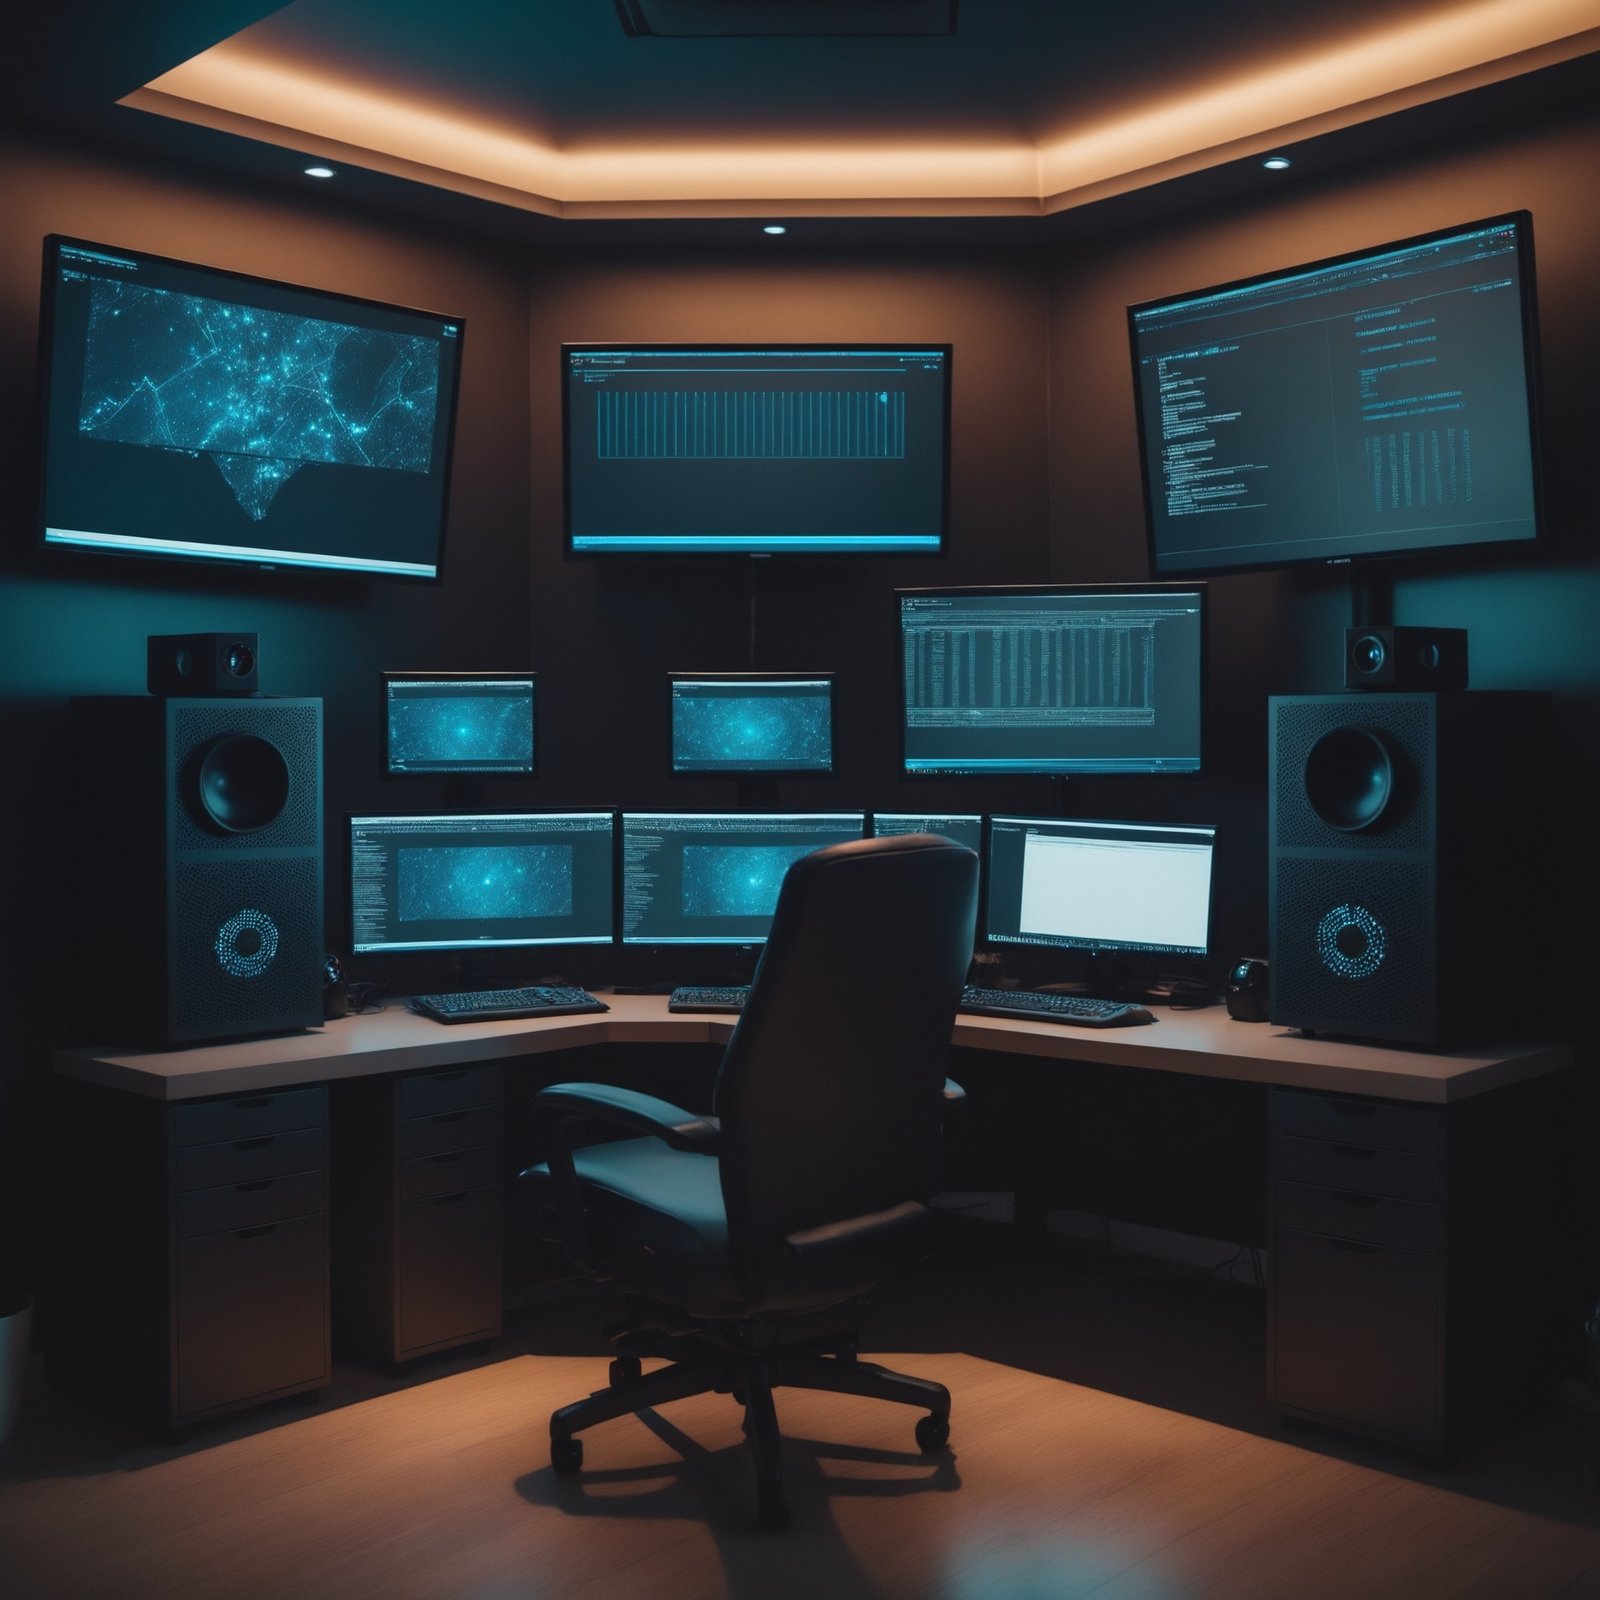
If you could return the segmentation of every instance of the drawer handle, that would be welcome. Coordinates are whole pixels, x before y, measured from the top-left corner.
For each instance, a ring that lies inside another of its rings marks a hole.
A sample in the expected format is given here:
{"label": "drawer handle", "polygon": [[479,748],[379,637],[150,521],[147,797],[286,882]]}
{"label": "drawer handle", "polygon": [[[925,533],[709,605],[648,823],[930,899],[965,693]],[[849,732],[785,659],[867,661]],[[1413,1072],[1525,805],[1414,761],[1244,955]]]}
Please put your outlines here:
{"label": "drawer handle", "polygon": [[430,1075],[432,1081],[440,1083],[458,1081],[465,1077],[465,1072],[460,1069],[435,1073]]}
{"label": "drawer handle", "polygon": [[1373,1159],[1377,1153],[1373,1148],[1341,1144],[1334,1144],[1331,1148],[1337,1154],[1346,1158],[1365,1161]]}
{"label": "drawer handle", "polygon": [[1349,1253],[1366,1254],[1376,1254],[1379,1247],[1369,1244],[1335,1238],[1328,1241],[1333,1248]]}
{"label": "drawer handle", "polygon": [[433,1198],[433,1203],[439,1207],[461,1203],[467,1198],[468,1190]]}
{"label": "drawer handle", "polygon": [[1371,1117],[1377,1114],[1378,1107],[1374,1104],[1355,1101],[1329,1100],[1324,1102],[1330,1110],[1337,1114],[1347,1116]]}
{"label": "drawer handle", "polygon": [[235,1231],[234,1237],[239,1240],[249,1240],[263,1237],[273,1234],[277,1229],[277,1224],[273,1223]]}
{"label": "drawer handle", "polygon": [[467,1114],[464,1110],[437,1114],[432,1119],[433,1123],[440,1124],[463,1121]]}
{"label": "drawer handle", "polygon": [[262,1149],[271,1146],[275,1141],[275,1136],[260,1136],[252,1138],[234,1141],[232,1148],[242,1151]]}
{"label": "drawer handle", "polygon": [[1340,1204],[1360,1209],[1369,1209],[1379,1204],[1381,1200],[1379,1196],[1336,1189],[1328,1190],[1329,1198]]}
{"label": "drawer handle", "polygon": [[241,1110],[251,1110],[263,1108],[272,1104],[274,1097],[270,1095],[258,1095],[234,1099],[230,1103],[233,1108]]}
{"label": "drawer handle", "polygon": [[234,1186],[235,1192],[242,1193],[257,1192],[269,1189],[275,1185],[276,1179],[268,1178],[238,1184]]}
{"label": "drawer handle", "polygon": [[432,1163],[441,1165],[465,1160],[466,1151],[456,1151],[437,1154],[429,1158]]}

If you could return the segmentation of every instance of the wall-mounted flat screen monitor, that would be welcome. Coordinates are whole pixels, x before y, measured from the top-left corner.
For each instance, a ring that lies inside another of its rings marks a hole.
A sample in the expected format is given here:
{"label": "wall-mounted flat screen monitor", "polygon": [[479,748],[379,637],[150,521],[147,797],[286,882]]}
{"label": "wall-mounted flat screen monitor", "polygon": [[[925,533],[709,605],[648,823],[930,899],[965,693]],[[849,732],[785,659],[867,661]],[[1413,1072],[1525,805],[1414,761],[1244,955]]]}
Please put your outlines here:
{"label": "wall-mounted flat screen monitor", "polygon": [[1202,583],[1149,583],[1139,585],[1032,586],[898,590],[902,763],[907,776],[959,777],[1194,774],[1203,770],[1207,591]]}
{"label": "wall-mounted flat screen monitor", "polygon": [[871,830],[874,837],[924,833],[944,836],[978,854],[981,847],[983,818],[981,814],[876,811],[871,814]]}
{"label": "wall-mounted flat screen monitor", "polygon": [[352,815],[348,820],[348,875],[352,952],[359,954],[611,943],[613,936],[614,814],[610,810]]}
{"label": "wall-mounted flat screen monitor", "polygon": [[1215,829],[1208,826],[1070,820],[994,814],[990,822],[985,878],[984,939],[990,945],[1028,945],[1204,958],[1209,949]]}
{"label": "wall-mounted flat screen monitor", "polygon": [[43,388],[42,540],[48,545],[112,553],[434,580],[440,571],[463,329],[459,319],[55,235],[45,241],[40,371]]}
{"label": "wall-mounted flat screen monitor", "polygon": [[947,345],[698,344],[668,345],[563,345],[566,549],[573,555],[940,555],[946,550],[951,347]]}
{"label": "wall-mounted flat screen monitor", "polygon": [[1527,542],[1539,534],[1540,504],[1536,435],[1537,351],[1530,217],[1516,213],[1129,308],[1129,317],[1151,569],[1157,575],[1201,574]]}
{"label": "wall-mounted flat screen monitor", "polygon": [[708,673],[670,672],[671,770],[674,775],[729,776],[828,776],[834,772],[835,714],[832,674],[827,672]]}
{"label": "wall-mounted flat screen monitor", "polygon": [[623,812],[621,819],[620,938],[625,945],[747,945],[763,942],[769,931],[783,877],[792,862],[821,848],[865,836],[864,812]]}
{"label": "wall-mounted flat screen monitor", "polygon": [[532,776],[536,771],[536,676],[530,672],[460,672],[388,671],[381,675],[385,773],[390,776],[489,778]]}

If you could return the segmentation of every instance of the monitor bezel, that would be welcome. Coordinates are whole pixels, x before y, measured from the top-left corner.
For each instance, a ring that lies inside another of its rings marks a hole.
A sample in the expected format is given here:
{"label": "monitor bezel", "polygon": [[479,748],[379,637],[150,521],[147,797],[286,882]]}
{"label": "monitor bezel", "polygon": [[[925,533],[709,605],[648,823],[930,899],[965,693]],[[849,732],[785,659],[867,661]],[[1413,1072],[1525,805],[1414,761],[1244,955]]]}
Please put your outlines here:
{"label": "monitor bezel", "polygon": [[[443,579],[450,515],[467,319],[433,310],[129,247],[52,232],[44,236],[36,380],[39,425],[36,457],[38,469],[34,537],[37,549],[70,552],[72,556],[167,561],[203,568],[335,574],[340,579],[392,579],[415,584],[439,584]],[[419,571],[354,557],[315,560],[284,552],[208,551],[173,547],[83,542],[50,538],[47,497],[52,443],[51,404],[56,378],[56,332],[61,252],[69,247],[188,272],[273,296],[308,297],[328,314],[340,305],[452,327],[455,357],[449,383],[441,386],[442,428],[438,526],[432,543],[432,570]]]}
{"label": "monitor bezel", "polygon": [[665,818],[724,820],[786,818],[821,818],[860,819],[861,831],[850,838],[868,838],[870,813],[865,808],[835,807],[812,808],[792,807],[681,808],[667,807],[629,807],[618,810],[615,827],[614,908],[613,922],[618,950],[631,951],[651,950],[660,953],[692,951],[758,951],[765,945],[767,934],[750,937],[664,939],[657,937],[632,937],[627,934],[624,918],[626,883],[625,856],[628,818]]}
{"label": "monitor bezel", "polygon": [[[562,521],[563,554],[567,560],[673,560],[869,560],[902,559],[922,561],[944,559],[950,554],[952,413],[954,400],[953,342],[942,340],[635,340],[564,341],[559,347],[559,378],[561,401]],[[940,525],[936,547],[908,549],[877,544],[840,549],[816,550],[786,547],[780,542],[772,548],[755,549],[729,538],[727,548],[676,549],[667,547],[623,548],[600,546],[574,547],[571,470],[572,436],[570,361],[572,354],[641,351],[663,353],[678,351],[721,353],[837,351],[845,353],[935,351],[942,353],[943,392],[940,491]]]}
{"label": "monitor bezel", "polygon": [[[1502,559],[1511,552],[1531,552],[1543,545],[1547,533],[1542,469],[1540,352],[1532,216],[1528,210],[1517,210],[1378,243],[1178,293],[1154,297],[1128,306],[1126,314],[1147,564],[1153,578],[1164,581],[1279,570],[1380,567],[1385,563],[1447,564],[1487,553]],[[1332,268],[1507,224],[1513,227],[1516,239],[1525,403],[1531,463],[1533,533],[1528,537],[1426,544],[1379,550],[1350,549],[1334,555],[1285,555],[1254,561],[1166,565],[1158,545],[1156,509],[1152,499],[1151,449],[1159,453],[1160,444],[1148,438],[1140,385],[1140,363],[1136,316]]]}
{"label": "monitor bezel", "polygon": [[[900,587],[892,591],[895,608],[894,635],[898,714],[899,776],[909,781],[967,781],[1002,778],[1023,781],[1115,778],[1141,782],[1155,779],[1165,783],[1200,779],[1208,776],[1209,731],[1209,592],[1206,580],[1153,579],[1142,582],[1070,584],[1008,584]],[[905,598],[930,595],[966,596],[1059,595],[1077,596],[1149,594],[1153,591],[1196,594],[1199,602],[1199,633],[1197,674],[1199,758],[1197,767],[1183,771],[1170,768],[1060,771],[1009,770],[1002,774],[972,770],[930,770],[907,767],[908,708],[906,702],[904,607]]]}
{"label": "monitor bezel", "polygon": [[[422,780],[450,783],[459,782],[523,781],[538,777],[540,749],[538,735],[538,673],[532,670],[440,671],[385,669],[379,674],[379,714],[381,774],[384,778],[408,782]],[[528,686],[530,690],[531,763],[527,769],[491,769],[469,768],[422,771],[393,767],[391,752],[390,688],[392,684],[446,682],[458,680],[464,684],[482,682],[502,682]]]}
{"label": "monitor bezel", "polygon": [[[1215,824],[1190,821],[1037,815],[1006,811],[986,813],[980,871],[981,889],[977,928],[977,946],[987,952],[1019,954],[1023,952],[1109,957],[1162,962],[1208,962],[1213,958],[1217,910],[1217,847],[1219,830]],[[1080,943],[1069,940],[995,939],[990,928],[995,823],[1036,824],[1049,828],[1099,827],[1147,831],[1204,831],[1209,833],[1205,950],[1108,943]]]}
{"label": "monitor bezel", "polygon": [[[838,774],[838,701],[836,675],[832,669],[817,671],[763,670],[698,672],[672,668],[667,674],[668,776],[675,780],[715,781],[722,779],[738,780],[752,778],[805,781],[835,778]],[[747,683],[753,685],[826,684],[829,728],[829,762],[827,767],[749,766],[716,769],[678,767],[673,712],[677,686],[685,683],[732,687]]]}
{"label": "monitor bezel", "polygon": [[[437,807],[412,810],[388,809],[345,812],[343,834],[345,885],[345,948],[353,958],[419,957],[456,952],[498,953],[563,948],[594,950],[615,948],[618,934],[620,813],[611,806],[572,806],[537,808],[503,807]],[[357,948],[355,939],[353,849],[355,824],[360,821],[400,821],[438,819],[443,823],[496,817],[531,818],[607,818],[610,823],[608,857],[611,880],[607,901],[610,931],[606,938],[561,938],[522,940],[470,940]]]}

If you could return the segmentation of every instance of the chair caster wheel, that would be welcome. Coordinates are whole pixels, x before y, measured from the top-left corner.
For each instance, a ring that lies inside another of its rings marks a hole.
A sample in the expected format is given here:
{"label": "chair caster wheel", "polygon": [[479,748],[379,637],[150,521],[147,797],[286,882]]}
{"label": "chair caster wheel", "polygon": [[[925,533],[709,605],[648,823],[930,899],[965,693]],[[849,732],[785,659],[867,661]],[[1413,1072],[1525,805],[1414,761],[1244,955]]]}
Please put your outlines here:
{"label": "chair caster wheel", "polygon": [[583,1442],[578,1438],[554,1438],[551,1443],[551,1466],[556,1476],[564,1477],[576,1475],[582,1466]]}
{"label": "chair caster wheel", "polygon": [[918,1448],[927,1454],[942,1449],[948,1442],[950,1430],[948,1416],[930,1415],[918,1420],[915,1429],[915,1437]]}
{"label": "chair caster wheel", "polygon": [[624,1356],[612,1360],[608,1369],[608,1382],[610,1387],[618,1388],[637,1380],[641,1376],[642,1366],[638,1357]]}

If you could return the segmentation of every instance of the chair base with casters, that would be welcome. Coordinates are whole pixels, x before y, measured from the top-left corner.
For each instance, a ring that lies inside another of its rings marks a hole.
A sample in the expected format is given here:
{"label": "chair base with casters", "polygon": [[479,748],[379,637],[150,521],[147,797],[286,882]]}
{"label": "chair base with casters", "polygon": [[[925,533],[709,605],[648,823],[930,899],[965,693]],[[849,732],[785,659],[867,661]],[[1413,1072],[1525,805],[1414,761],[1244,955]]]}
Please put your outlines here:
{"label": "chair base with casters", "polygon": [[[774,1532],[788,1526],[789,1515],[782,1485],[781,1441],[773,1390],[788,1387],[856,1395],[914,1406],[927,1412],[915,1425],[915,1442],[924,1453],[939,1451],[949,1442],[950,1393],[944,1385],[858,1359],[853,1330],[786,1338],[767,1324],[711,1324],[687,1332],[651,1325],[646,1313],[612,1333],[614,1356],[608,1373],[609,1387],[555,1410],[550,1420],[552,1470],[560,1477],[578,1473],[583,1459],[582,1431],[606,1421],[704,1393],[729,1394],[744,1410],[743,1428],[754,1457],[760,1526]],[[664,1357],[670,1364],[644,1373],[640,1357]]]}

